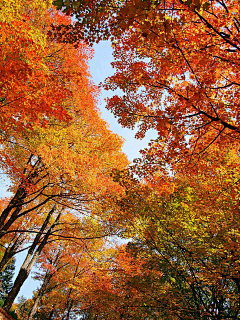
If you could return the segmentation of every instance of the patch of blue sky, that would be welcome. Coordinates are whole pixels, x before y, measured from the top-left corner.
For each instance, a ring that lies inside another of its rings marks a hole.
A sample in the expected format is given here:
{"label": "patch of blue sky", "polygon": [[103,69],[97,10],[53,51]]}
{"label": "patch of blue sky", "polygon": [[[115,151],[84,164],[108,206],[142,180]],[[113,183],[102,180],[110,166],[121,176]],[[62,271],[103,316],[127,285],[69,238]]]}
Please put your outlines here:
{"label": "patch of blue sky", "polygon": [[[109,91],[102,89],[101,90],[100,104],[99,107],[101,111],[103,119],[105,119],[109,124],[111,130],[124,138],[125,142],[123,148],[130,161],[140,156],[139,150],[146,148],[150,140],[156,138],[156,132],[152,130],[148,131],[145,138],[141,140],[135,138],[135,135],[138,129],[132,130],[127,128],[123,128],[118,122],[111,112],[105,108],[106,104],[107,103],[103,100],[117,94],[120,95],[122,94],[121,90]],[[93,59],[90,62],[90,72],[92,76],[93,82],[97,85],[105,80],[109,76],[113,75],[114,71],[111,65],[113,58],[112,54],[113,50],[110,41],[104,41],[94,46],[95,54]]]}

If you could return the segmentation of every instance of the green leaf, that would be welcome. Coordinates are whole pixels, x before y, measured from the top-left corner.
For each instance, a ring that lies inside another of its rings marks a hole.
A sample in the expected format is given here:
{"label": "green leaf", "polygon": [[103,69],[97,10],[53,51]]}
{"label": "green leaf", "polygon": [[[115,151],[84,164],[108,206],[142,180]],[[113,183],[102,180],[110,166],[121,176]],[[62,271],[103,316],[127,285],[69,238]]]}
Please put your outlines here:
{"label": "green leaf", "polygon": [[70,0],[66,0],[65,2],[65,6],[68,7],[69,7],[71,3]]}
{"label": "green leaf", "polygon": [[61,10],[63,6],[63,0],[54,0],[53,3],[54,6],[56,6],[57,10]]}

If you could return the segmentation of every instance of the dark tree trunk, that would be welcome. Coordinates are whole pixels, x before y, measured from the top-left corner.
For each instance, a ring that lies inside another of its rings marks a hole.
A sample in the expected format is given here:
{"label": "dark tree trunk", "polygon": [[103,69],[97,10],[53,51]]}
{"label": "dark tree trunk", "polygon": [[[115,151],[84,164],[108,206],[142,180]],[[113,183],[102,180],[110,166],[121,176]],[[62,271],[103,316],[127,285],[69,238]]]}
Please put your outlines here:
{"label": "dark tree trunk", "polygon": [[9,261],[16,253],[19,247],[20,247],[24,240],[24,234],[20,234],[19,236],[15,236],[12,240],[8,247],[7,247],[3,256],[0,262],[0,273],[4,268],[5,266]]}
{"label": "dark tree trunk", "polygon": [[[22,180],[15,194],[8,205],[7,206],[2,212],[0,216],[0,239],[4,236],[9,228],[18,217],[24,205],[26,199],[28,195],[27,190],[27,186],[33,184],[34,184],[35,177],[36,178],[38,178],[39,170],[41,168],[42,164],[40,159],[36,159],[35,163],[31,164],[32,158],[33,160],[34,156],[32,153],[29,158],[25,168],[23,171],[24,178]],[[30,164],[30,168],[29,170],[29,166]]]}
{"label": "dark tree trunk", "polygon": [[49,237],[52,231],[60,218],[62,211],[59,213],[55,221],[50,227],[45,235],[39,245],[38,244],[40,239],[43,234],[44,230],[45,230],[50,219],[56,208],[56,204],[54,206],[50,212],[45,220],[43,225],[40,231],[35,238],[35,239],[32,245],[28,251],[27,257],[26,258],[24,262],[14,283],[13,287],[4,303],[3,308],[7,313],[10,309],[15,299],[23,284],[28,277],[30,273],[42,250],[46,244]]}
{"label": "dark tree trunk", "polygon": [[43,283],[34,302],[34,304],[28,316],[28,320],[32,320],[37,311],[38,307],[39,304],[42,298],[46,291],[47,286],[52,275],[52,274],[49,273],[45,275]]}

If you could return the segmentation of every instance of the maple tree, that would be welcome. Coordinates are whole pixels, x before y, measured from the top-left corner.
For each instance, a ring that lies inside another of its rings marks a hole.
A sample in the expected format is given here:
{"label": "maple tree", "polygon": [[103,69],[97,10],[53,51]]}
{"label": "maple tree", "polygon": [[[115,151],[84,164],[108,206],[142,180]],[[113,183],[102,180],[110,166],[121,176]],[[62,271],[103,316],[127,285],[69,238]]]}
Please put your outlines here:
{"label": "maple tree", "polygon": [[113,42],[115,60],[112,65],[116,70],[116,74],[106,80],[104,87],[110,89],[120,88],[124,94],[120,96],[115,96],[108,100],[107,108],[111,110],[122,125],[129,128],[138,127],[137,137],[142,138],[149,129],[157,130],[158,138],[150,144],[149,149],[142,152],[144,159],[144,167],[141,171],[160,169],[159,162],[164,163],[176,170],[176,166],[180,163],[193,167],[204,152],[216,141],[220,141],[222,145],[230,145],[237,142],[239,138],[239,108],[238,104],[239,96],[238,66],[239,38],[239,1],[207,1],[203,0],[189,1],[173,0],[169,1],[133,0],[131,1],[55,1],[58,8],[75,17],[78,21],[67,29],[76,34],[84,28],[84,36],[91,41],[97,41],[101,39],[110,38]]}
{"label": "maple tree", "polygon": [[1,143],[4,138],[7,139],[13,134],[14,130],[18,132],[27,128],[31,128],[33,124],[39,123],[40,125],[44,125],[49,117],[53,116],[62,119],[67,117],[61,104],[62,99],[70,93],[64,83],[59,82],[57,78],[53,78],[53,70],[51,66],[51,51],[48,47],[48,42],[46,39],[46,33],[50,23],[50,13],[46,11],[50,7],[51,1],[43,1],[45,2],[23,0],[25,1],[1,1],[1,12],[0,16],[1,30],[1,60],[0,64],[1,84],[1,107],[2,111],[1,122]]}
{"label": "maple tree", "polygon": [[[239,222],[238,215],[239,193],[239,159],[238,152],[234,148],[228,151],[218,148],[216,144],[211,154],[200,160],[201,165],[195,174],[170,176],[164,176],[168,180],[168,189],[163,189],[158,184],[140,183],[125,172],[116,174],[115,178],[126,187],[126,193],[122,198],[113,196],[109,203],[119,208],[120,217],[110,222],[123,224],[122,237],[128,239],[128,244],[109,249],[110,259],[105,261],[100,257],[100,263],[94,272],[87,273],[87,284],[84,288],[76,284],[74,294],[81,303],[75,307],[78,313],[84,315],[88,319],[122,319],[126,318],[141,319],[148,317],[156,319],[237,319],[239,315],[239,266],[238,262],[239,250],[238,242],[239,238]],[[54,289],[51,293],[51,300],[43,302],[41,308],[56,319],[62,305],[58,291]],[[54,304],[53,310],[47,306]]]}
{"label": "maple tree", "polygon": [[[65,226],[65,233],[56,233],[56,229],[63,223],[61,216],[66,217],[65,208],[75,210],[75,219],[83,214],[104,216],[104,212],[100,208],[99,202],[113,193],[122,193],[122,188],[111,178],[111,172],[114,167],[123,168],[128,164],[127,158],[121,151],[122,139],[109,130],[106,123],[100,117],[96,105],[98,90],[89,79],[88,60],[93,52],[83,43],[74,46],[70,44],[63,45],[46,35],[50,25],[68,21],[68,18],[45,6],[34,2],[36,7],[28,7],[30,1],[25,1],[19,11],[5,5],[5,12],[9,10],[13,15],[6,24],[6,28],[18,19],[26,37],[32,36],[37,41],[39,36],[43,41],[39,64],[31,65],[28,55],[19,48],[25,48],[21,40],[15,52],[21,52],[21,57],[15,56],[12,61],[17,74],[24,75],[23,83],[31,86],[42,81],[47,84],[40,97],[31,95],[31,99],[23,97],[20,100],[26,110],[21,114],[16,112],[16,104],[9,112],[9,122],[3,119],[8,131],[3,126],[2,153],[1,167],[11,179],[11,189],[14,197],[1,202],[2,210],[0,218],[0,237],[3,244],[3,250],[1,268],[20,250],[28,249],[26,258],[17,276],[12,289],[5,301],[3,308],[8,311],[25,280],[47,244],[53,241],[68,239],[70,229]],[[39,5],[42,10],[44,21],[38,21]],[[8,83],[13,82],[13,70],[8,69],[8,74],[11,79]],[[34,72],[34,68],[42,72],[43,80]],[[13,38],[17,36],[16,30],[8,30]],[[37,110],[31,100],[40,104],[41,110]],[[7,43],[6,49],[14,54],[15,47],[11,48]],[[32,26],[33,30],[24,25],[26,19]],[[22,87],[21,78],[14,79]],[[21,65],[25,58],[29,64],[25,63],[23,69]],[[10,91],[13,95],[19,92],[16,85],[16,92]],[[25,16],[29,9],[30,19]],[[77,236],[72,229],[72,238]],[[46,100],[47,106],[43,103],[42,97]],[[48,59],[44,67],[43,63],[44,59]],[[21,87],[25,93],[29,89]],[[28,77],[29,73],[33,76],[32,80]],[[33,62],[39,61],[33,56]],[[34,110],[33,117],[30,113]],[[47,109],[49,105],[49,114]]]}
{"label": "maple tree", "polygon": [[[51,52],[51,64],[55,67],[54,80],[64,83],[68,90],[69,95],[65,97],[60,96],[61,100],[61,108],[67,115],[67,123],[62,119],[49,117],[48,124],[42,127],[35,123],[32,127],[24,130],[12,139],[4,140],[3,145],[7,159],[2,164],[3,169],[10,175],[15,184],[13,189],[16,193],[7,207],[3,211],[1,218],[2,228],[8,229],[22,209],[26,197],[30,197],[26,203],[36,203],[30,210],[39,208],[38,200],[44,198],[42,204],[61,193],[63,198],[71,195],[68,188],[64,194],[64,185],[71,188],[71,191],[75,196],[77,185],[81,185],[83,194],[93,192],[94,188],[106,193],[116,186],[107,175],[114,163],[121,163],[124,167],[127,163],[125,156],[119,152],[122,143],[118,136],[113,134],[108,130],[104,121],[100,119],[96,105],[97,88],[88,80],[89,75],[87,61],[88,57],[91,56],[91,52],[84,44],[79,45],[77,49],[70,45],[64,47],[60,44],[52,42],[49,47]],[[53,17],[49,24],[54,20],[59,21],[65,21],[64,16],[51,13]],[[12,219],[8,219],[4,228],[4,223],[12,209],[15,209]],[[48,195],[46,188],[52,188]],[[79,184],[76,180],[86,181]],[[88,185],[91,190],[83,188]],[[50,103],[58,104],[58,100]],[[105,164],[106,172],[102,171]],[[95,198],[99,197],[96,192]],[[80,198],[81,193],[77,193]],[[88,155],[88,159],[84,156]]]}
{"label": "maple tree", "polygon": [[[239,299],[239,265],[238,261],[239,251],[239,220],[238,216],[239,194],[239,157],[237,149],[224,150],[215,146],[211,154],[200,160],[200,165],[197,173],[187,175],[165,176],[169,181],[168,191],[157,184],[139,184],[136,179],[130,179],[124,174],[117,177],[126,187],[126,195],[121,199],[116,199],[126,223],[125,237],[131,239],[118,255],[109,273],[114,270],[114,275],[109,279],[110,289],[106,291],[100,289],[100,298],[105,297],[110,309],[115,311],[117,319],[127,318],[140,319],[147,317],[155,319],[238,319],[240,310]],[[103,303],[97,311],[99,315],[105,312]],[[114,319],[113,315],[105,318]]]}

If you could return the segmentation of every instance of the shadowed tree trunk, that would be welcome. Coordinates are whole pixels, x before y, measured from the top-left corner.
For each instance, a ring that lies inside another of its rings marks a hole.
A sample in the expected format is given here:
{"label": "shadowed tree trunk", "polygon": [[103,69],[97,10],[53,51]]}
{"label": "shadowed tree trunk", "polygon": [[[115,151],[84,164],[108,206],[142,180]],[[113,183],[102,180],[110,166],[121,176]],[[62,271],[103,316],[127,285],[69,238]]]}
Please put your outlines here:
{"label": "shadowed tree trunk", "polygon": [[41,241],[39,245],[39,242],[41,237],[44,233],[44,231],[46,228],[51,217],[56,209],[56,205],[54,205],[54,206],[50,212],[49,212],[47,217],[44,222],[41,229],[35,238],[35,239],[29,250],[26,258],[21,268],[15,281],[12,289],[4,303],[3,309],[8,312],[10,309],[13,303],[23,284],[28,277],[34,265],[42,251],[42,250],[46,244],[49,237],[52,231],[58,222],[62,213],[62,210],[60,211],[53,224],[51,225]]}
{"label": "shadowed tree trunk", "polygon": [[28,320],[33,320],[33,318],[37,311],[38,307],[39,304],[42,298],[46,291],[46,289],[50,279],[51,279],[52,275],[51,273],[47,273],[44,278],[43,284],[42,285],[34,302],[34,304],[28,316]]}

